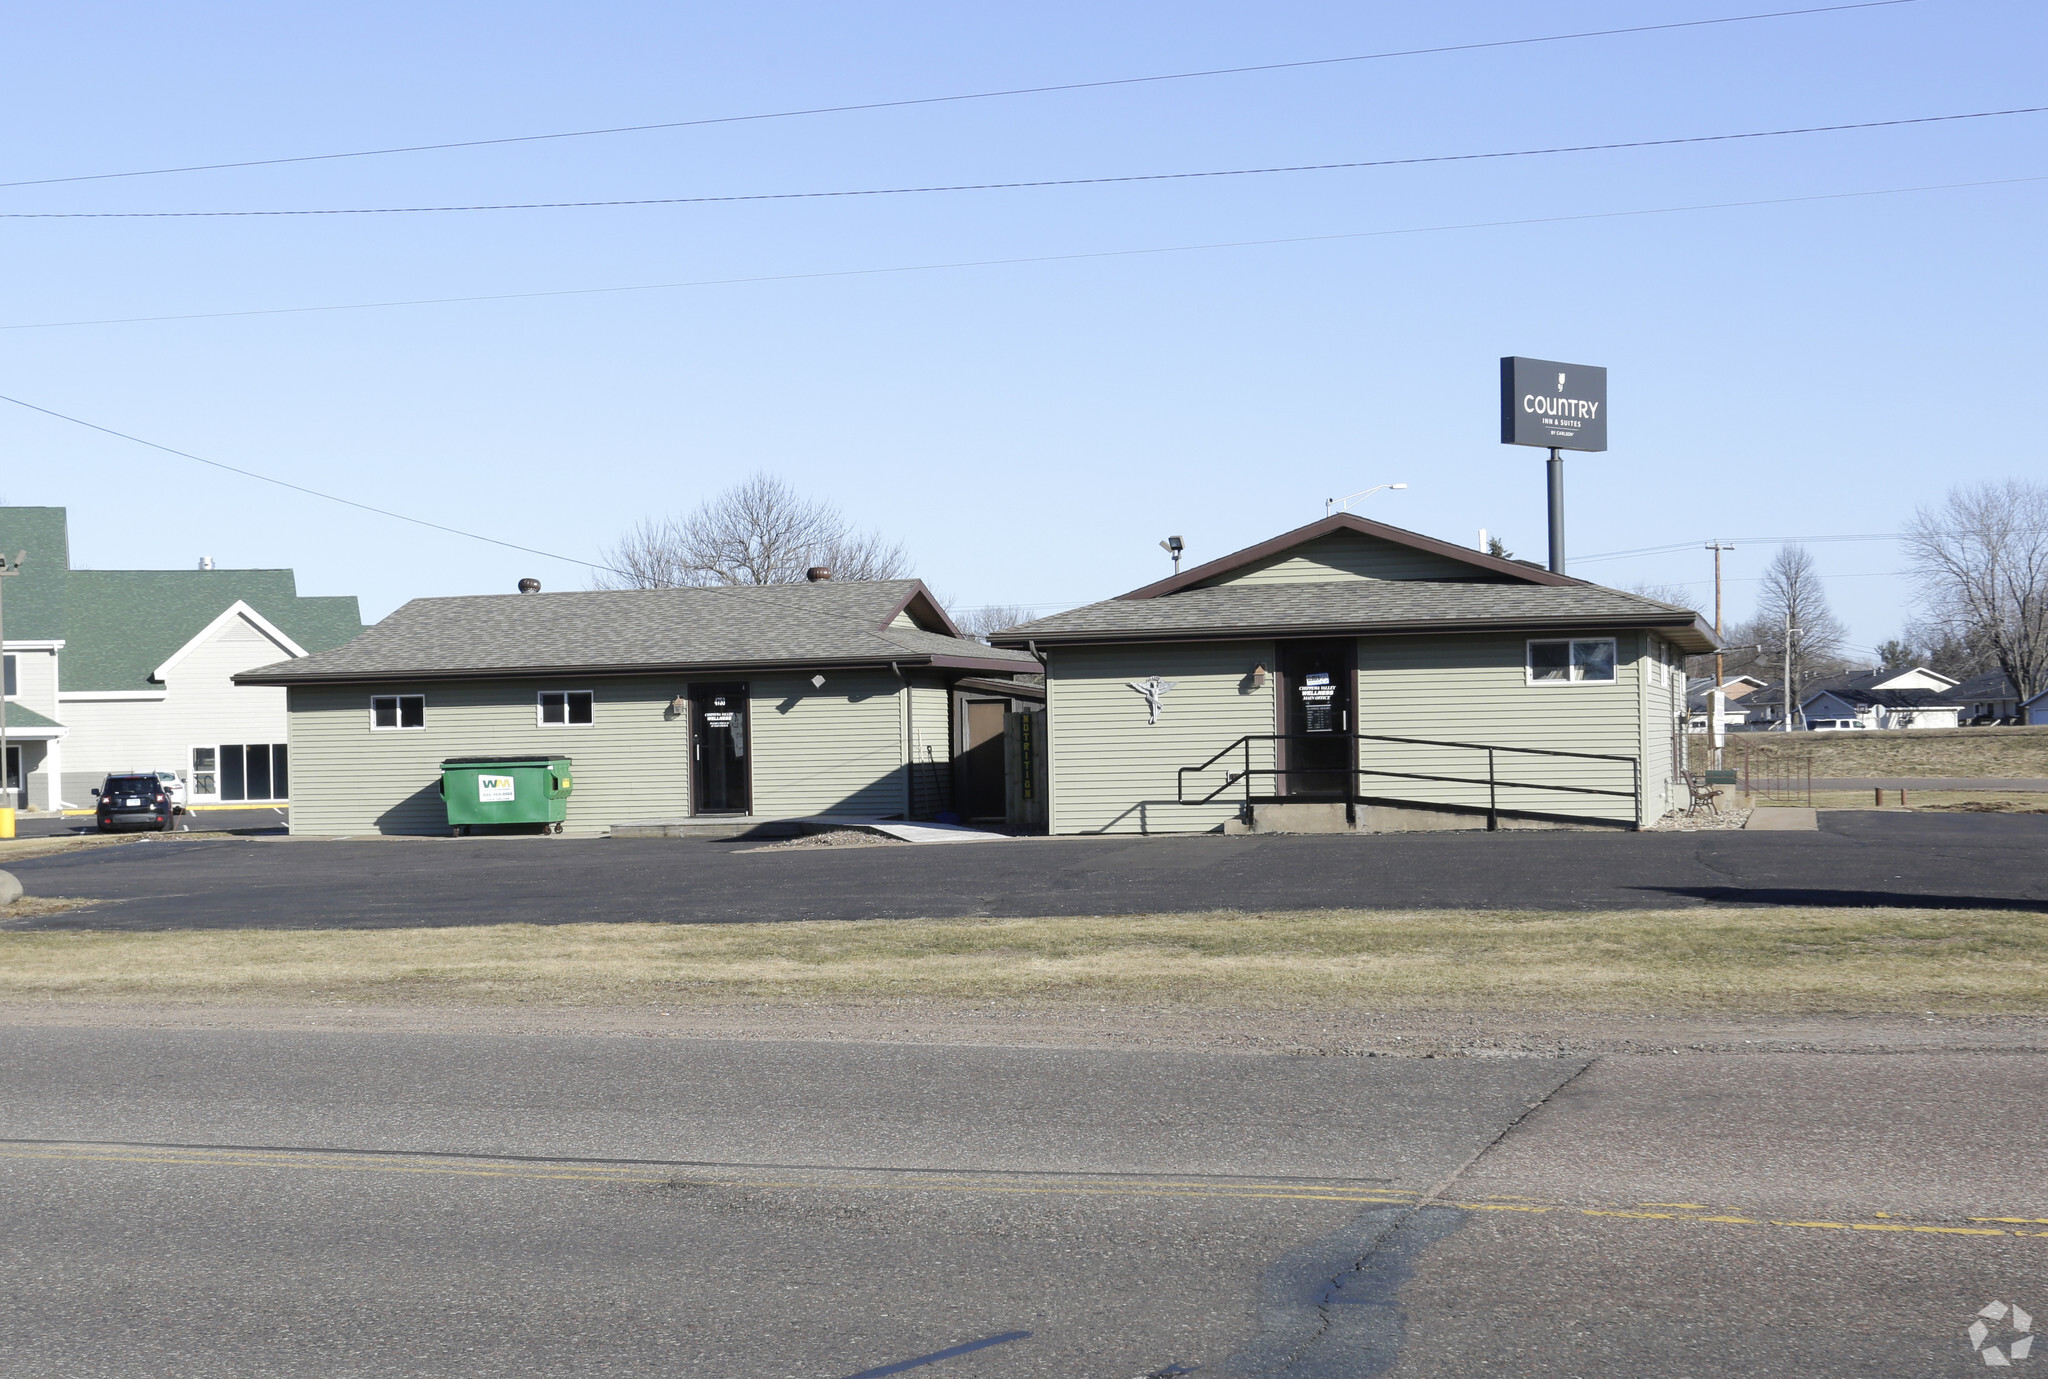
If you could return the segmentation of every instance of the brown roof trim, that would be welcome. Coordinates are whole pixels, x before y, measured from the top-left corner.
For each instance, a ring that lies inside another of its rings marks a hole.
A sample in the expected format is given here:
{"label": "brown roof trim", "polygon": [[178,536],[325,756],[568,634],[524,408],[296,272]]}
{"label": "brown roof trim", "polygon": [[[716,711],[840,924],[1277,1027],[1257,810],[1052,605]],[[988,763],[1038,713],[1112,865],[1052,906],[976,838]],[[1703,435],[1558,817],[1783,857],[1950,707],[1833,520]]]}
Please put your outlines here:
{"label": "brown roof trim", "polygon": [[1038,673],[1039,667],[1035,660],[1028,663],[1002,658],[947,654],[934,654],[929,657],[929,665],[940,668],[985,671],[999,673]]}
{"label": "brown roof trim", "polygon": [[896,617],[918,604],[917,610],[911,613],[913,620],[918,622],[923,631],[935,630],[924,625],[924,620],[929,619],[938,623],[947,635],[965,639],[965,635],[921,580],[914,580],[915,589],[888,613],[876,630],[881,631],[887,630]]}
{"label": "brown roof trim", "polygon": [[1654,630],[1664,632],[1689,653],[1712,651],[1718,644],[1710,627],[1701,618],[1679,612],[1664,620],[1653,616],[1575,616],[1550,619],[1513,618],[1354,623],[1281,624],[1211,629],[1187,628],[1152,631],[1094,631],[1039,635],[1035,639],[1041,647],[1137,643],[1238,641],[1340,636],[1378,636],[1457,635],[1510,631],[1568,634],[1579,631]]}
{"label": "brown roof trim", "polygon": [[959,691],[1042,701],[1046,696],[1044,685],[987,677],[964,677],[954,682],[952,688]]}
{"label": "brown roof trim", "polygon": [[1339,531],[1353,531],[1413,549],[1454,559],[1486,572],[1509,576],[1519,582],[1555,586],[1581,586],[1589,582],[1514,561],[1501,559],[1428,536],[1346,513],[1338,513],[1163,580],[1116,597],[1123,600],[1149,599],[1174,593],[1225,573],[1242,568],[1293,547]]}
{"label": "brown roof trim", "polygon": [[1013,672],[1024,665],[1012,660],[934,656],[908,652],[889,657],[658,664],[642,662],[611,665],[598,664],[569,667],[550,665],[458,669],[454,668],[262,675],[261,670],[238,673],[230,678],[237,684],[276,686],[544,678],[553,679],[602,677],[617,678],[819,669],[886,669],[894,664],[903,666],[976,669]]}

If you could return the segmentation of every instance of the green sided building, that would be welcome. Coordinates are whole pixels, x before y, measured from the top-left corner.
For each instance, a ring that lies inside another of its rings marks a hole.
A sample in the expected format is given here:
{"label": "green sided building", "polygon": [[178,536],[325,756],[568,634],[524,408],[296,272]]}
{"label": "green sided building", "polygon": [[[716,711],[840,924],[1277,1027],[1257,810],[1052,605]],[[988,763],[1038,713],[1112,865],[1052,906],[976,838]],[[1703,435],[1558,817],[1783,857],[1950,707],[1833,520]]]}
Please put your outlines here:
{"label": "green sided building", "polygon": [[1713,649],[1714,637],[1695,612],[1342,513],[1118,597],[1003,630],[990,640],[1044,659],[1051,830],[1057,834],[1275,829],[1303,831],[1566,826],[1639,827],[1684,804],[1685,655]]}

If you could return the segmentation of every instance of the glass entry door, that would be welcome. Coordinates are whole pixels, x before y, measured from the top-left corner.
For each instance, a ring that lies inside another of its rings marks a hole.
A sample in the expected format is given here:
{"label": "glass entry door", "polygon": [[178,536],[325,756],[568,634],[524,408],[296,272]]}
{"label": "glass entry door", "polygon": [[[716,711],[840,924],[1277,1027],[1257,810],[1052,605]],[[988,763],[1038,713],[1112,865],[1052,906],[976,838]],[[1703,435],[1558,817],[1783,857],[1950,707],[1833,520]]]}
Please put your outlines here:
{"label": "glass entry door", "polygon": [[697,814],[747,814],[751,808],[751,788],[749,758],[748,688],[745,684],[693,685],[690,695],[693,746],[692,765],[693,812]]}
{"label": "glass entry door", "polygon": [[1278,651],[1284,739],[1280,756],[1280,794],[1287,797],[1346,798],[1353,788],[1353,643],[1347,642],[1281,642]]}

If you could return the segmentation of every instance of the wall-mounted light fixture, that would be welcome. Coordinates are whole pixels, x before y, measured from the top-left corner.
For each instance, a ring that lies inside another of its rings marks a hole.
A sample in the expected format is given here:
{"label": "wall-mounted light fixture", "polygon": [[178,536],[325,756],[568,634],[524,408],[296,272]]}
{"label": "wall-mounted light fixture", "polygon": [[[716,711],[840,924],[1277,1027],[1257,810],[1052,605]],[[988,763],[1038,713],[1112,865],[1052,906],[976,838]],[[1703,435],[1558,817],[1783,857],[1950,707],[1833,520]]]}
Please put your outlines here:
{"label": "wall-mounted light fixture", "polygon": [[821,674],[814,674],[810,681],[815,689],[822,689],[826,682],[826,678]]}
{"label": "wall-mounted light fixture", "polygon": [[1249,675],[1253,689],[1263,689],[1266,685],[1268,674],[1267,668],[1262,663],[1254,666]]}
{"label": "wall-mounted light fixture", "polygon": [[680,695],[676,695],[672,699],[666,709],[665,716],[672,720],[682,716],[687,713],[687,701]]}

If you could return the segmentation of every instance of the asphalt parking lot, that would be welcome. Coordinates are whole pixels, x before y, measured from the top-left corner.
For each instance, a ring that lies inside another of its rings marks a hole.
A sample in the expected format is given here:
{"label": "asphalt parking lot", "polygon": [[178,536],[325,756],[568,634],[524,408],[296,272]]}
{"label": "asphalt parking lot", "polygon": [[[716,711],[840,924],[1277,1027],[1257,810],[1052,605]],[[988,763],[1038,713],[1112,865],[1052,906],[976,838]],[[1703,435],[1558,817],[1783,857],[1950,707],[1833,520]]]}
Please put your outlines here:
{"label": "asphalt parking lot", "polygon": [[496,1034],[124,1028],[12,1025],[0,1051],[0,1372],[28,1376],[798,1376],[802,1379],[1128,1379],[1196,1374],[1293,1376],[1963,1375],[1985,1368],[1966,1331],[1993,1300],[2048,1316],[2048,1213],[2037,1139],[2048,1061],[2038,1052],[1372,1059],[1235,1053]]}
{"label": "asphalt parking lot", "polygon": [[154,837],[27,860],[11,867],[32,895],[91,898],[89,908],[12,922],[15,928],[367,927],[613,921],[701,923],[902,917],[1023,916],[1315,908],[1605,909],[1734,904],[1890,905],[2036,909],[2048,907],[2048,816],[1824,812],[1817,833],[1543,833],[1035,839],[929,846],[780,850],[733,842],[526,837],[325,841],[221,835]]}

